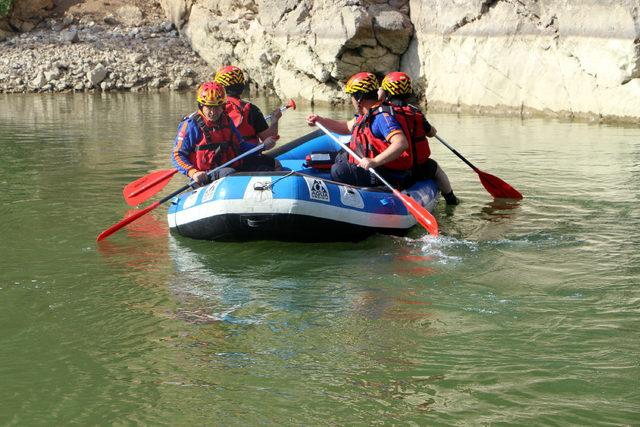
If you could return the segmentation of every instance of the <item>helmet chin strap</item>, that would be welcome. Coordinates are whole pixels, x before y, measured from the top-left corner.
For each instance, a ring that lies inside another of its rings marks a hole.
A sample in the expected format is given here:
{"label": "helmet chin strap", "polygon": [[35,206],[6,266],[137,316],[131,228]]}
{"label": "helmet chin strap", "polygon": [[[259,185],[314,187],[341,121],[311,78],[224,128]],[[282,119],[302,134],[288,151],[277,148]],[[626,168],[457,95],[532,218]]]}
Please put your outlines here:
{"label": "helmet chin strap", "polygon": [[366,113],[367,110],[368,112],[368,108],[364,107],[363,102],[364,95],[362,94],[354,94],[353,96],[356,101],[358,108],[361,113]]}

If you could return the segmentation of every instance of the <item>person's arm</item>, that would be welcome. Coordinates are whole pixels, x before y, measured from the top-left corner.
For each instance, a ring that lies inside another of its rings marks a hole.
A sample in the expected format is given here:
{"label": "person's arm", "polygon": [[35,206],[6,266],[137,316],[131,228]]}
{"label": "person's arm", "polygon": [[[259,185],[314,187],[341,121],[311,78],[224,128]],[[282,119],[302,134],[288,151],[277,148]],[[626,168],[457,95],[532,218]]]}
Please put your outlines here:
{"label": "person's arm", "polygon": [[426,137],[434,137],[437,133],[437,132],[436,128],[431,125],[426,118],[423,117],[423,126],[425,131]]}
{"label": "person's arm", "polygon": [[[271,137],[275,140],[279,138],[278,133],[278,126],[279,120],[282,116],[282,112],[279,107],[271,113],[270,126],[264,131],[258,133],[259,138],[263,141],[270,137]],[[260,112],[261,118],[262,116]]]}
{"label": "person's arm", "polygon": [[374,168],[381,166],[400,157],[401,154],[408,149],[408,143],[403,133],[399,132],[393,134],[388,140],[390,144],[389,147],[372,159],[363,157],[359,163],[359,166],[365,169]]}
{"label": "person's arm", "polygon": [[171,159],[173,164],[179,172],[187,176],[200,184],[204,184],[208,179],[205,171],[199,171],[191,162],[189,158],[191,152],[193,152],[196,144],[200,136],[200,132],[197,126],[189,120],[185,120],[180,124],[178,133],[175,140],[172,152]]}
{"label": "person's arm", "polygon": [[314,114],[309,114],[306,119],[309,126],[315,126],[316,121],[326,127],[330,131],[339,134],[345,135],[350,134],[353,127],[355,123],[355,118],[348,121],[340,120],[336,120],[324,117]]}
{"label": "person's arm", "polygon": [[372,159],[370,158],[364,158],[359,162],[359,166],[365,169],[381,166],[400,157],[401,154],[410,147],[400,125],[395,118],[385,113],[375,117],[371,126],[372,133],[378,138],[383,139],[389,142],[389,146],[382,152]]}

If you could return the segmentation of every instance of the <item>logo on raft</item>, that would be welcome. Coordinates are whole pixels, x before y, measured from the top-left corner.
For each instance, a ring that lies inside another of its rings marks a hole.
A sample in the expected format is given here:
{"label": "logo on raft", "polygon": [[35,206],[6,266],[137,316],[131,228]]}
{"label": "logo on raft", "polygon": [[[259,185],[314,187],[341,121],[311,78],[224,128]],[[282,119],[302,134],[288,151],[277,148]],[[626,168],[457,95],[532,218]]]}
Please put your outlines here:
{"label": "logo on raft", "polygon": [[328,189],[324,181],[319,179],[304,177],[308,187],[310,196],[310,199],[319,201],[330,202],[330,197]]}

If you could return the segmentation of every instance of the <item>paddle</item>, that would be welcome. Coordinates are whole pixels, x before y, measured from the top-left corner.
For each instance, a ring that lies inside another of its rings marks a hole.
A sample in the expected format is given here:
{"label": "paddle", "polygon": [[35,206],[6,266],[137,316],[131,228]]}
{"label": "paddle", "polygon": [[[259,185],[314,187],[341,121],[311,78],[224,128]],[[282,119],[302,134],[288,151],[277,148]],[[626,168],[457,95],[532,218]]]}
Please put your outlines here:
{"label": "paddle", "polygon": [[[438,236],[438,225],[436,220],[430,212],[429,212],[415,200],[407,195],[403,194],[392,186],[377,173],[373,168],[367,169],[379,180],[386,186],[393,191],[393,194],[400,199],[406,208],[423,227],[433,236]],[[322,130],[325,134],[329,136],[352,156],[359,161],[360,159],[357,154],[337,138],[327,129],[321,124],[316,121],[315,125]]]}
{"label": "paddle", "polygon": [[[287,104],[288,105],[284,105],[279,108],[280,112],[284,112],[285,111],[289,108],[292,108],[294,111],[297,107],[295,101],[292,99],[291,98]],[[265,116],[265,120],[270,120],[272,116],[272,114],[268,114],[270,115]]]}
{"label": "paddle", "polygon": [[135,206],[147,200],[164,188],[170,181],[173,175],[179,171],[176,169],[166,169],[153,172],[140,178],[124,187],[123,194],[126,203],[131,206]]}
{"label": "paddle", "polygon": [[444,139],[437,135],[434,136],[436,138],[477,173],[482,184],[487,191],[495,198],[502,198],[521,199],[523,198],[522,194],[500,178],[480,170],[476,167],[445,141]]}
{"label": "paddle", "polygon": [[[168,184],[175,173],[177,173],[177,169],[163,169],[165,170],[154,171],[126,185],[123,190],[123,196],[127,205],[134,206],[144,202],[159,192]],[[279,108],[282,113],[290,108],[296,110],[296,102],[291,98],[287,104]],[[265,116],[265,120],[270,120],[272,115]]]}
{"label": "paddle", "polygon": [[[100,233],[96,240],[99,242],[103,240],[112,234],[156,208],[160,205],[171,199],[181,193],[192,187],[195,181],[190,181],[188,184],[182,187],[160,200],[153,203],[147,207],[131,216],[124,218],[119,222]],[[261,150],[264,148],[264,144],[260,144],[250,150],[245,152],[221,165],[207,172],[208,178],[213,178],[215,172],[245,157]]]}

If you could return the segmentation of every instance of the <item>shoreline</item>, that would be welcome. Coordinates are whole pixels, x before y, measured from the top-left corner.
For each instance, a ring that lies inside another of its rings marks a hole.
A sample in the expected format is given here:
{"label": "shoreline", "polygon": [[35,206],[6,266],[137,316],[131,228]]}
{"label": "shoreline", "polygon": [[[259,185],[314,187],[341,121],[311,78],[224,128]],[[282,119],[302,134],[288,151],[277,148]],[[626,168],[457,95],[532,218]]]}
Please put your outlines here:
{"label": "shoreline", "polygon": [[[196,87],[203,82],[212,79],[216,68],[209,65],[193,50],[188,42],[169,20],[159,18],[127,25],[121,23],[110,14],[95,20],[87,16],[76,18],[70,14],[60,18],[46,18],[29,33],[15,33],[0,42],[0,93],[10,94],[31,93],[118,92],[146,92],[185,91]],[[591,123],[640,126],[640,120],[636,117],[625,117],[563,111],[539,110],[527,107],[516,108],[502,105],[489,106],[457,104],[419,100],[427,113],[477,114],[498,117],[542,118]],[[250,85],[252,95],[277,96],[275,92],[264,90],[258,91],[254,85]],[[324,106],[324,102],[316,100],[313,104]],[[303,103],[311,102],[301,99],[296,101]]]}
{"label": "shoreline", "polygon": [[[636,128],[640,127],[640,121],[634,117],[602,116],[593,114],[577,113],[569,111],[556,112],[550,111],[541,111],[529,108],[517,109],[506,106],[491,107],[483,106],[473,106],[461,104],[449,104],[438,102],[434,102],[427,105],[421,104],[426,114],[451,114],[469,116],[503,118],[517,118],[521,120],[543,119],[571,123],[583,123],[591,125],[609,125],[623,127]],[[193,88],[185,88],[178,90],[166,87],[157,89],[135,90],[120,90],[102,91],[98,89],[79,91],[70,90],[60,91],[32,92],[0,92],[0,96],[7,97],[25,95],[35,96],[46,95],[50,96],[76,94],[110,95],[129,94],[158,94],[172,92],[178,94],[189,94]],[[320,107],[349,108],[346,104],[332,104],[318,101],[313,105]],[[248,98],[261,97],[282,99],[273,93],[260,92],[251,94]],[[300,106],[309,104],[306,100],[295,101]]]}

